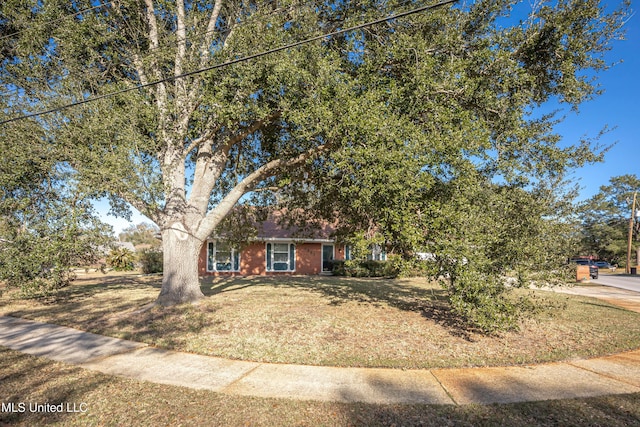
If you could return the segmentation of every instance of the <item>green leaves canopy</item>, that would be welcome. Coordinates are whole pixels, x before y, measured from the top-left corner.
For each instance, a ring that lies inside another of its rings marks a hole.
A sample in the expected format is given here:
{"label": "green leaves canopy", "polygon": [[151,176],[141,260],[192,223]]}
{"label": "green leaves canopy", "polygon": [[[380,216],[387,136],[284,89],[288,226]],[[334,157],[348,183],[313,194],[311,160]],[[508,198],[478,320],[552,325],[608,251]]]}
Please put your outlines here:
{"label": "green leaves canopy", "polygon": [[[495,277],[508,269],[536,265],[548,236],[561,222],[562,197],[556,192],[568,168],[601,158],[602,150],[585,142],[562,147],[553,131],[555,115],[536,117],[534,108],[551,99],[575,107],[599,92],[591,75],[608,67],[602,56],[620,36],[628,4],[610,13],[596,0],[538,1],[520,22],[509,13],[524,6],[514,1],[488,0],[425,12],[230,66],[210,66],[416,7],[414,2],[376,1],[304,2],[150,1],[124,0],[65,19],[62,26],[50,21],[93,5],[85,1],[71,3],[60,0],[45,3],[5,2],[0,10],[3,37],[0,47],[6,56],[0,68],[0,85],[19,94],[8,101],[5,115],[42,109],[155,82],[143,89],[126,92],[39,118],[76,172],[76,179],[98,195],[109,194],[117,208],[126,200],[156,222],[165,233],[178,221],[197,242],[205,239],[239,201],[265,204],[277,200],[292,207],[313,208],[326,217],[340,217],[344,231],[376,229],[403,252],[418,249],[438,251],[444,259],[479,259],[473,268]],[[174,279],[198,287],[196,271],[188,278]],[[207,68],[205,73],[182,74]]]}

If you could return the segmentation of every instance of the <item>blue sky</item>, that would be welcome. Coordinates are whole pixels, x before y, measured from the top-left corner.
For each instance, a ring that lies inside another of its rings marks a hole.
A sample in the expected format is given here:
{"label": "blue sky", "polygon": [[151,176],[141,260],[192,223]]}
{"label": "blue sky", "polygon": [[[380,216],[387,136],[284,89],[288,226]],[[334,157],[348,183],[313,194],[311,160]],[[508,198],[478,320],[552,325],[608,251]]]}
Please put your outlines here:
{"label": "blue sky", "polygon": [[614,42],[613,48],[606,56],[609,62],[622,61],[599,75],[599,82],[605,93],[582,105],[578,114],[568,112],[566,120],[555,128],[563,138],[563,143],[571,144],[577,143],[582,136],[595,137],[606,124],[614,129],[600,139],[603,145],[616,144],[605,156],[604,162],[583,167],[572,174],[581,187],[580,198],[585,200],[598,192],[600,186],[607,184],[611,177],[629,174],[640,176],[640,14],[636,14],[629,19],[626,25],[626,39]]}
{"label": "blue sky", "polygon": [[[627,174],[634,174],[640,177],[640,14],[635,14],[626,23],[626,39],[614,42],[612,50],[605,56],[609,63],[616,63],[612,68],[600,74],[598,80],[604,93],[593,100],[581,105],[578,113],[565,109],[566,119],[555,128],[563,139],[562,144],[570,145],[578,143],[582,138],[594,138],[606,126],[613,129],[601,138],[600,143],[604,145],[615,144],[605,156],[604,162],[583,167],[575,171],[571,176],[580,186],[580,200],[586,199],[598,192],[600,186],[607,184],[611,177]],[[95,205],[103,221],[113,225],[116,235],[127,225],[150,221],[135,211],[130,224],[124,219],[106,215],[109,209],[107,201],[100,201]]]}

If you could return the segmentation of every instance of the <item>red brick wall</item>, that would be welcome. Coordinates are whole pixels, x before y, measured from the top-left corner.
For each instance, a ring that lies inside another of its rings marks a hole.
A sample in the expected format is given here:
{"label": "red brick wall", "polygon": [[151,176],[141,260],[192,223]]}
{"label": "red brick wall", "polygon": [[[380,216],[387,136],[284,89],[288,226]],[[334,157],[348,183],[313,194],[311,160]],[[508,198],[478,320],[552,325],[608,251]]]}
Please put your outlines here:
{"label": "red brick wall", "polygon": [[240,255],[240,274],[245,275],[266,275],[266,247],[264,243],[260,242],[256,242],[251,244],[243,249]]}
{"label": "red brick wall", "polygon": [[321,261],[322,251],[320,243],[305,243],[296,245],[296,274],[305,275],[315,275],[321,273]]}
{"label": "red brick wall", "polygon": [[[201,276],[210,275],[222,275],[226,276],[233,275],[240,275],[244,276],[255,275],[279,275],[284,274],[315,275],[321,273],[322,251],[322,243],[308,243],[296,244],[296,266],[294,272],[266,272],[266,246],[265,242],[256,242],[245,247],[240,254],[240,272],[210,272],[206,270],[207,266],[207,243],[204,244],[201,250],[199,258],[199,273]],[[344,260],[344,246],[340,245],[335,245],[335,260]]]}

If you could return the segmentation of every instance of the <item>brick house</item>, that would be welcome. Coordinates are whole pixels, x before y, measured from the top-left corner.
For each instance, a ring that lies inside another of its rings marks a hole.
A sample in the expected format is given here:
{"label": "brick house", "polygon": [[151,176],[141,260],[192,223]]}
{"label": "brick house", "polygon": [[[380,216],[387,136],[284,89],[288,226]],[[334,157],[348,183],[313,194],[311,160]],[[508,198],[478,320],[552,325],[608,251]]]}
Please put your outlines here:
{"label": "brick house", "polygon": [[252,275],[308,275],[331,274],[333,260],[349,259],[349,247],[343,244],[338,244],[333,236],[334,228],[326,222],[319,229],[304,233],[295,227],[289,228],[280,225],[280,213],[273,213],[267,220],[257,226],[258,232],[256,237],[240,249],[233,247],[222,239],[214,236],[206,241],[200,253],[198,266],[200,276],[233,275],[247,276]]}

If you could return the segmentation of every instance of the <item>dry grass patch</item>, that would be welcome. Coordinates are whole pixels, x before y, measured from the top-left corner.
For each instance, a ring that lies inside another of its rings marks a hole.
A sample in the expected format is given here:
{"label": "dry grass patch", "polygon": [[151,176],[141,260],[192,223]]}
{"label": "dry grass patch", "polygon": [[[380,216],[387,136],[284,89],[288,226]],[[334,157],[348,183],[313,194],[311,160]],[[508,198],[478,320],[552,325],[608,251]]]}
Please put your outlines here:
{"label": "dry grass patch", "polygon": [[266,362],[340,366],[427,368],[524,364],[608,354],[640,347],[640,315],[593,299],[539,292],[537,297],[564,309],[538,313],[522,323],[520,331],[487,336],[465,329],[449,311],[443,290],[423,279],[388,280],[323,277],[271,277],[212,279],[204,280],[201,288],[208,297],[197,306],[157,307],[140,312],[140,308],[154,301],[159,291],[159,276],[109,275],[81,279],[65,292],[62,299],[54,304],[3,299],[0,311],[6,314],[66,325],[94,332],[148,343],[159,347],[222,357]]}

